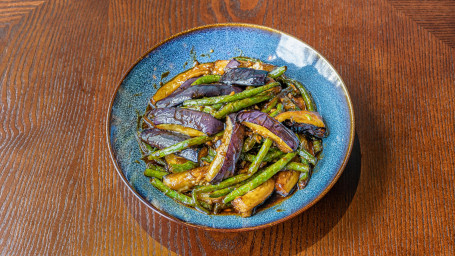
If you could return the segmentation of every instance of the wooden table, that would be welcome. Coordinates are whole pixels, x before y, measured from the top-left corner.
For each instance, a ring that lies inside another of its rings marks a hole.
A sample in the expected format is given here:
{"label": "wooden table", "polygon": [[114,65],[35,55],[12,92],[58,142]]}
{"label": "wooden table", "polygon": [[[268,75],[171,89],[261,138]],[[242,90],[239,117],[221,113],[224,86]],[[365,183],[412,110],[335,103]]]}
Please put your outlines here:
{"label": "wooden table", "polygon": [[[231,254],[236,255],[449,255],[455,254],[455,153],[453,139],[455,135],[455,1],[379,0],[309,0],[303,1],[231,0],[177,1],[39,0],[19,1],[0,1],[0,255],[144,255],[148,254],[215,255]],[[110,98],[123,75],[134,61],[150,48],[175,33],[197,26],[219,22],[245,22],[266,25],[294,35],[311,45],[323,54],[341,74],[350,92],[356,114],[356,138],[352,156],[343,175],[327,196],[306,212],[284,223],[258,231],[235,234],[208,232],[179,225],[165,219],[141,206],[119,179],[110,160],[106,143],[105,124]]]}

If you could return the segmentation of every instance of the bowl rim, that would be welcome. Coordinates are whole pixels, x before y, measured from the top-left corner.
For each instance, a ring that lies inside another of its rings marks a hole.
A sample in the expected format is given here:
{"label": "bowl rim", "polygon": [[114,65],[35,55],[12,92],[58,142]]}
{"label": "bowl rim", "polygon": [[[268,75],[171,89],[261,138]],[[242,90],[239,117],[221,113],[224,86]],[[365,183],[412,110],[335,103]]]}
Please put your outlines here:
{"label": "bowl rim", "polygon": [[[107,114],[105,121],[105,134],[110,157],[119,176],[124,183],[137,199],[138,199],[149,208],[163,217],[173,222],[195,228],[202,229],[207,231],[224,232],[240,232],[257,230],[273,226],[293,218],[305,211],[314,205],[327,194],[338,180],[344,170],[350,156],[353,146],[355,131],[355,120],[353,108],[350,96],[345,84],[342,78],[330,62],[320,53],[312,47],[298,38],[294,36],[276,29],[261,25],[246,23],[214,23],[188,29],[175,34],[153,46],[145,53],[134,62],[124,74],[111,97]],[[193,32],[218,27],[242,27],[258,29],[274,33],[282,34],[288,36],[297,40],[312,50],[331,67],[340,80],[342,89],[345,95],[349,111],[351,129],[347,153],[344,158],[342,163],[335,176],[325,189],[315,198],[308,204],[291,214],[287,216],[269,223],[250,227],[236,228],[215,228],[189,223],[175,217],[155,207],[138,193],[127,180],[116,160],[110,137],[111,125],[112,108],[119,89],[125,79],[135,66],[155,49],[176,38]]]}

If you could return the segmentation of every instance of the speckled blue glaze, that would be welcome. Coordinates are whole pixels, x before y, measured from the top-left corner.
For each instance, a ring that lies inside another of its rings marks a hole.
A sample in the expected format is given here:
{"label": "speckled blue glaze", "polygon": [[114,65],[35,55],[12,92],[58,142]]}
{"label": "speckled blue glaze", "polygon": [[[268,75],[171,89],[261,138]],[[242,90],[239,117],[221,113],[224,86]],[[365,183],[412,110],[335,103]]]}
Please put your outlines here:
{"label": "speckled blue glaze", "polygon": [[[206,227],[231,229],[256,227],[273,223],[315,203],[339,175],[352,145],[353,127],[353,116],[348,95],[342,81],[334,69],[321,55],[304,43],[286,34],[264,28],[252,27],[236,24],[201,28],[186,32],[165,42],[151,51],[133,67],[122,82],[113,101],[108,125],[112,154],[114,160],[130,184],[139,195],[158,209],[185,222]],[[154,188],[143,174],[146,165],[140,160],[140,153],[134,135],[136,130],[137,110],[144,112],[149,99],[157,91],[152,84],[159,84],[162,72],[170,71],[167,80],[188,68],[184,67],[185,63],[192,63],[190,52],[192,48],[196,54],[199,62],[207,62],[234,57],[241,54],[263,60],[277,66],[288,65],[287,75],[304,83],[313,96],[319,112],[325,120],[331,134],[323,140],[324,149],[323,153],[324,157],[318,163],[307,187],[303,190],[298,191],[290,198],[280,204],[258,213],[248,218],[242,218],[238,216],[212,216],[205,215],[177,203]]]}

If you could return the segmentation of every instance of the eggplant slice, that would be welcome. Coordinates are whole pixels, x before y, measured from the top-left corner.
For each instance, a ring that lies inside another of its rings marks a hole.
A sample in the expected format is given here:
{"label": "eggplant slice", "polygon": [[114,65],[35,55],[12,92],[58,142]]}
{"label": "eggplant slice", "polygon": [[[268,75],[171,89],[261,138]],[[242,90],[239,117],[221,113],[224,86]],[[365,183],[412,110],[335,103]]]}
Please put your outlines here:
{"label": "eggplant slice", "polygon": [[190,189],[197,185],[202,185],[205,181],[205,176],[208,170],[207,166],[203,167],[200,167],[190,170],[178,173],[169,174],[163,177],[163,183],[167,186],[174,190],[176,190],[180,192],[189,190]]}
{"label": "eggplant slice", "polygon": [[300,175],[300,173],[296,171],[284,170],[286,171],[280,171],[276,176],[276,180],[275,187],[276,191],[280,196],[285,197],[289,195],[290,194],[297,183],[299,179]]}
{"label": "eggplant slice", "polygon": [[171,107],[177,106],[183,103],[185,100],[196,99],[204,97],[211,97],[223,95],[227,95],[233,92],[236,93],[240,92],[242,90],[240,88],[222,84],[213,84],[207,85],[203,84],[201,85],[197,85],[191,86],[186,89],[182,90],[177,93],[174,93],[166,98],[157,102],[156,105],[158,108]]}
{"label": "eggplant slice", "polygon": [[231,69],[237,68],[241,65],[240,62],[236,61],[238,60],[232,59],[226,64],[225,68],[224,66],[224,71],[227,71]]}
{"label": "eggplant slice", "polygon": [[285,125],[291,128],[291,130],[313,136],[319,138],[323,138],[327,136],[327,132],[326,127],[322,118],[317,112],[305,111],[287,111],[289,112],[284,112],[276,116],[275,119],[280,122],[284,122]]}
{"label": "eggplant slice", "polygon": [[[194,77],[187,80],[171,94],[167,97],[170,97],[178,93],[179,93],[184,90],[188,89],[191,85],[191,84],[201,77],[201,76],[197,77]],[[157,104],[159,102],[158,100]]]}
{"label": "eggplant slice", "polygon": [[179,132],[191,136],[213,135],[223,130],[224,124],[209,114],[204,112],[189,109],[177,108],[156,108],[158,109],[153,109],[147,114],[147,118],[152,124],[158,128],[168,130]]}
{"label": "eggplant slice", "polygon": [[[173,133],[155,128],[147,129],[141,132],[140,137],[143,141],[153,147],[160,149],[166,148],[171,146],[182,141],[189,139],[190,137],[185,135]],[[188,148],[174,154],[194,162],[198,162],[199,158],[199,154],[200,148]]]}
{"label": "eggplant slice", "polygon": [[240,112],[237,116],[237,120],[254,131],[264,137],[267,137],[274,141],[279,149],[285,153],[289,153],[294,151],[298,149],[299,143],[299,139],[292,131],[287,128],[282,124],[271,117],[267,114],[260,111],[254,110],[244,111]]}
{"label": "eggplant slice", "polygon": [[261,185],[242,196],[238,197],[231,202],[237,212],[241,214],[242,217],[247,217],[251,216],[254,208],[259,205],[263,203],[273,192],[275,187],[275,183],[274,179],[269,179]]}
{"label": "eggplant slice", "polygon": [[234,85],[249,86],[260,86],[265,84],[267,78],[268,72],[263,70],[259,70],[248,68],[233,68],[226,71],[222,77],[220,81],[226,84],[231,85],[236,84]]}
{"label": "eggplant slice", "polygon": [[236,122],[236,118],[235,114],[230,114],[226,119],[226,128],[222,140],[221,144],[216,150],[217,153],[214,159],[211,163],[208,172],[206,176],[206,180],[212,183],[218,182],[228,177],[233,176],[236,168],[235,167],[238,160],[242,151],[244,135],[245,135],[244,128],[243,126]]}
{"label": "eggplant slice", "polygon": [[184,72],[179,74],[158,89],[151,99],[152,106],[161,100],[169,96],[175,91],[186,81],[191,78],[197,77],[209,74],[214,67],[214,63],[204,63],[196,66]]}

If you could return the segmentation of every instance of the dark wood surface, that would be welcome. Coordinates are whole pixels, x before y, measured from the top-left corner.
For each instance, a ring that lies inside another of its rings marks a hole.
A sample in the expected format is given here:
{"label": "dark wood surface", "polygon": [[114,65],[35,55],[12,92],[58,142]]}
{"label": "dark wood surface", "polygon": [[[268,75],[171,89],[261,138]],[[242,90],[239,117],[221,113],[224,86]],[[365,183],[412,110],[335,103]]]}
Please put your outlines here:
{"label": "dark wood surface", "polygon": [[[455,153],[453,139],[455,135],[455,1],[343,0],[269,1],[265,0],[143,1],[89,0],[0,1],[0,255],[160,255],[164,254],[205,255],[453,255],[455,251]],[[219,22],[244,22],[266,25],[294,35],[311,45],[323,54],[341,74],[350,92],[356,116],[356,140],[350,161],[343,175],[328,195],[306,212],[284,223],[263,230],[234,234],[208,232],[178,225],[163,218],[140,205],[121,182],[110,159],[106,143],[105,124],[110,98],[122,76],[133,62],[151,47],[175,33],[197,26]]]}

